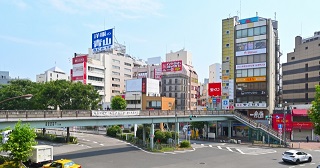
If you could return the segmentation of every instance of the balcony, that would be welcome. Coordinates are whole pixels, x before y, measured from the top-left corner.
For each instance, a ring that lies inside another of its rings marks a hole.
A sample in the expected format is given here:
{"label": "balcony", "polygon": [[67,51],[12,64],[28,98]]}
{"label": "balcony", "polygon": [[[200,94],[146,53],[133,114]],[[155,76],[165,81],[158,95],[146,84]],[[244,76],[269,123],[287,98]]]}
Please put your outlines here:
{"label": "balcony", "polygon": [[103,81],[89,80],[86,82],[90,84],[93,86],[99,86],[104,87],[104,82]]}

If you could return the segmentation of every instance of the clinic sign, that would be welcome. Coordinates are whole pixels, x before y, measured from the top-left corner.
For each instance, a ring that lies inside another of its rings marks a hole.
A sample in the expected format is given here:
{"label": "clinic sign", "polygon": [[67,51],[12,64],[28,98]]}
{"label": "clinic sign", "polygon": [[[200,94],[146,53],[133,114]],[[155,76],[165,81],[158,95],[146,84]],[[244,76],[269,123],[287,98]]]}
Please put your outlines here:
{"label": "clinic sign", "polygon": [[93,53],[96,53],[106,51],[112,48],[113,42],[113,29],[107,29],[109,30],[100,31],[102,32],[97,32],[92,34],[92,49]]}

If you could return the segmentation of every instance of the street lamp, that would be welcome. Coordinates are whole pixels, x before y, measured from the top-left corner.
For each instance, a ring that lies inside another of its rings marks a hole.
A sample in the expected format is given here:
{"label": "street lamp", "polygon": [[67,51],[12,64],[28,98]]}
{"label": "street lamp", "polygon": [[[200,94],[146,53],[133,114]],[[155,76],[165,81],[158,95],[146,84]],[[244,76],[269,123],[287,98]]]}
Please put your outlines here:
{"label": "street lamp", "polygon": [[283,119],[284,127],[283,125],[284,131],[284,135],[283,133],[284,137],[284,145],[286,148],[286,117],[287,109],[288,109],[286,105],[287,104],[287,100],[286,102],[285,100],[283,109],[284,111],[284,115]]}
{"label": "street lamp", "polygon": [[20,98],[24,98],[28,100],[32,98],[33,95],[31,94],[25,94],[27,95],[23,95],[10,98],[0,101],[0,104],[11,100]]}

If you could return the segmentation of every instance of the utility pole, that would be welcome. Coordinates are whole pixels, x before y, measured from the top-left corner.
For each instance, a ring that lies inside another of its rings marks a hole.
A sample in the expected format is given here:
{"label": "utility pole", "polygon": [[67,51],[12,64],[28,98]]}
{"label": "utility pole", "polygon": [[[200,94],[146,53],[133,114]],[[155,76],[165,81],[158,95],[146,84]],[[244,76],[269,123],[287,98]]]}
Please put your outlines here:
{"label": "utility pole", "polygon": [[287,109],[288,109],[286,105],[287,103],[285,100],[284,104],[285,102],[284,109],[284,115],[283,119],[284,125],[284,134],[283,132],[284,138],[284,145],[286,148],[286,117]]}

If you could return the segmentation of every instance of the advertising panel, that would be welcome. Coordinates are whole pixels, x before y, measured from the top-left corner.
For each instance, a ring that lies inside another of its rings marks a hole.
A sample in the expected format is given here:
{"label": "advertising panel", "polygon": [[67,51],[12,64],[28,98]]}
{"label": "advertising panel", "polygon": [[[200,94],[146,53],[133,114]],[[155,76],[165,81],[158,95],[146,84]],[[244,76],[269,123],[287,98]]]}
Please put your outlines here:
{"label": "advertising panel", "polygon": [[236,82],[238,83],[245,82],[261,82],[266,81],[266,77],[265,76],[261,76],[259,77],[250,77],[240,78],[236,78]]}
{"label": "advertising panel", "polygon": [[265,95],[266,93],[266,91],[237,91],[237,96],[239,96],[240,94],[240,96],[255,95]]}
{"label": "advertising panel", "polygon": [[99,117],[117,116],[132,116],[139,115],[140,113],[140,111],[98,111],[92,110],[92,116]]}
{"label": "advertising panel", "polygon": [[259,63],[247,64],[236,65],[236,69],[243,69],[258,68],[262,68],[266,67],[266,62],[261,62],[263,63]]}
{"label": "advertising panel", "polygon": [[259,21],[259,17],[257,15],[256,17],[248,18],[239,20],[240,25],[241,24],[245,24],[254,22],[258,22]]}
{"label": "advertising panel", "polygon": [[83,76],[84,72],[84,64],[82,63],[78,63],[80,64],[74,64],[73,67],[72,71],[73,73],[73,77],[82,76]]}
{"label": "advertising panel", "polygon": [[102,52],[102,51],[106,51],[112,47],[113,43],[113,29],[107,29],[109,30],[100,31],[102,32],[97,32],[92,34],[92,49],[93,53]]}
{"label": "advertising panel", "polygon": [[147,83],[146,78],[142,78],[142,82],[141,91],[143,94],[146,94],[147,90]]}
{"label": "advertising panel", "polygon": [[238,51],[236,52],[236,56],[243,56],[247,55],[260,54],[266,53],[266,48],[261,48],[263,49],[258,49],[243,51]]}
{"label": "advertising panel", "polygon": [[312,129],[313,127],[313,123],[311,122],[292,122],[292,126],[293,128],[306,129]]}
{"label": "advertising panel", "polygon": [[77,64],[85,62],[89,61],[88,60],[88,55],[83,55],[85,56],[79,56],[72,58],[72,62],[73,64]]}
{"label": "advertising panel", "polygon": [[162,76],[162,72],[161,67],[158,67],[154,69],[154,79],[161,80]]}
{"label": "advertising panel", "polygon": [[181,71],[182,69],[182,60],[177,60],[179,61],[162,62],[162,72],[170,72]]}
{"label": "advertising panel", "polygon": [[267,111],[263,110],[248,110],[249,112],[249,116],[254,119],[265,119],[265,114],[267,114]]}
{"label": "advertising panel", "polygon": [[221,96],[221,83],[209,83],[208,86],[208,92],[209,96]]}
{"label": "advertising panel", "polygon": [[126,80],[126,92],[140,92],[142,87],[142,79],[129,79],[131,80]]}
{"label": "advertising panel", "polygon": [[146,94],[150,96],[152,95],[159,94],[160,89],[159,86],[160,81],[155,79],[147,78],[146,77],[147,82],[146,86],[147,86]]}
{"label": "advertising panel", "polygon": [[229,108],[229,99],[222,99],[222,109],[228,110]]}
{"label": "advertising panel", "polygon": [[238,108],[249,107],[267,107],[266,103],[236,103],[236,107]]}
{"label": "advertising panel", "polygon": [[84,63],[75,64],[73,65],[73,69],[71,71],[72,75],[71,73],[71,80],[74,81],[80,81],[84,84],[88,83],[87,82],[86,79],[87,77],[86,62],[82,62]]}
{"label": "advertising panel", "polygon": [[[272,114],[272,128],[276,130],[278,130],[279,126],[278,128],[279,124],[284,124],[284,115],[283,113],[281,114]],[[286,115],[285,119],[286,117],[285,123],[286,131],[292,131],[292,127],[293,123],[291,118],[292,118],[291,114],[286,114]]]}

